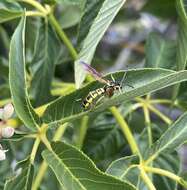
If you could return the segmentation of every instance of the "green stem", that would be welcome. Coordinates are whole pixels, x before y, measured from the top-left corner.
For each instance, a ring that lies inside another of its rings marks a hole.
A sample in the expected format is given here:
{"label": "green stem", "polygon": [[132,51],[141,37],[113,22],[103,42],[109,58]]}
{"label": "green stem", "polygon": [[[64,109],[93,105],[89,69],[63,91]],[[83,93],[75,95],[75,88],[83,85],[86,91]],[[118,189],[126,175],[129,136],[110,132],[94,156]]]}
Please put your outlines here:
{"label": "green stem", "polygon": [[174,180],[178,182],[180,182],[180,179],[182,179],[178,176],[168,171],[158,168],[151,167],[147,166],[144,166],[144,170],[147,172],[159,174],[163,176],[165,176]]}
{"label": "green stem", "polygon": [[139,166],[140,171],[141,173],[141,177],[147,186],[150,190],[156,190],[156,189],[152,182],[146,173],[143,167],[141,166]]}
{"label": "green stem", "polygon": [[44,17],[46,16],[42,13],[38,11],[26,11],[26,16],[35,16],[33,17],[38,16]]}
{"label": "green stem", "polygon": [[31,153],[30,158],[32,165],[34,162],[34,161],[36,154],[38,148],[40,143],[40,139],[38,138],[36,138],[34,143],[33,148]]}
{"label": "green stem", "polygon": [[[43,161],[39,168],[38,172],[35,179],[33,183],[32,190],[37,190],[39,188],[45,174],[48,167],[48,164],[44,161]],[[53,141],[57,141],[60,140],[64,133],[67,126],[67,123],[66,123],[62,125],[57,129],[57,130],[54,135],[53,140]]]}
{"label": "green stem", "polygon": [[84,141],[88,126],[89,117],[88,116],[84,116],[82,119],[81,124],[79,135],[77,142],[77,146],[80,150],[82,148]]}
{"label": "green stem", "polygon": [[152,132],[151,125],[150,114],[148,109],[146,105],[143,104],[143,108],[145,120],[147,126],[148,138],[149,144],[149,148],[152,144]]}
{"label": "green stem", "polygon": [[78,55],[75,49],[70,41],[64,32],[56,19],[52,13],[49,16],[49,20],[51,24],[55,29],[57,33],[66,46],[68,48],[71,55],[74,60],[76,60],[78,57]]}
{"label": "green stem", "polygon": [[24,2],[31,5],[41,12],[45,15],[49,14],[48,13],[48,11],[38,2],[34,0],[18,0],[16,1]]}
{"label": "green stem", "polygon": [[169,125],[172,123],[172,120],[162,113],[157,109],[153,106],[149,104],[148,107],[152,112],[153,112],[159,117],[166,123]]}
{"label": "green stem", "polygon": [[130,130],[128,125],[121,114],[120,113],[116,107],[111,107],[110,110],[113,115],[121,128],[128,142],[133,154],[134,154],[138,153],[141,158],[141,155],[139,149],[135,140]]}

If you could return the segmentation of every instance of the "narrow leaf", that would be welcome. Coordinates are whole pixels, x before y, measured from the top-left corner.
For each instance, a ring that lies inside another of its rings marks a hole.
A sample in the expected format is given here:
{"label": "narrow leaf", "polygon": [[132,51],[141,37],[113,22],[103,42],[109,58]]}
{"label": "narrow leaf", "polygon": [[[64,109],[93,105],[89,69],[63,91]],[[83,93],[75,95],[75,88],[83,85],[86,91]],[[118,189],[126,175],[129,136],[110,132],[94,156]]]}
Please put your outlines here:
{"label": "narrow leaf", "polygon": [[30,158],[24,160],[19,163],[18,164],[16,168],[18,169],[21,168],[21,173],[18,175],[6,181],[4,188],[4,190],[19,190],[23,189],[27,190],[31,190],[33,177],[34,175],[34,168],[32,164],[30,162]]}
{"label": "narrow leaf", "polygon": [[83,190],[93,190],[97,189],[108,190],[125,190],[123,189],[130,190],[135,190],[135,188],[131,185],[129,183],[123,182],[104,173],[98,170],[94,164],[89,158],[76,148],[62,142],[55,142],[57,143],[52,143],[52,151],[47,150],[42,153],[43,156],[45,160],[49,165],[55,174],[62,188],[68,189]]}
{"label": "narrow leaf", "polygon": [[86,37],[89,32],[90,28],[94,21],[94,20],[96,17],[104,1],[105,0],[95,0],[97,1],[90,0],[86,0],[84,11],[79,27],[77,43],[79,47],[83,41]]}
{"label": "narrow leaf", "polygon": [[114,0],[116,1],[110,0],[105,0],[98,14],[89,30],[89,32],[84,41],[83,46],[79,54],[78,59],[75,63],[74,68],[75,66],[75,77],[76,87],[79,88],[84,80],[86,75],[86,73],[81,64],[79,63],[81,60],[86,62],[86,63],[90,64],[94,54],[96,48],[99,42],[107,29],[118,12],[125,2],[125,0]]}
{"label": "narrow leaf", "polygon": [[[177,63],[176,61],[177,70],[184,70],[186,66],[187,62],[187,44],[186,46],[187,40],[187,36],[186,32],[187,28],[187,15],[185,7],[186,7],[185,4],[186,3],[185,0],[177,0],[176,3],[177,10],[178,14],[178,25],[179,31],[178,29],[177,46]],[[179,93],[179,90],[182,91],[182,95],[183,93],[183,89],[180,90],[180,86],[182,88],[180,84],[177,84],[174,88],[172,97],[173,101],[176,100],[177,97]]]}
{"label": "narrow leaf", "polygon": [[176,61],[176,45],[174,41],[167,40],[162,37],[159,34],[153,33],[151,34],[150,34],[146,44],[146,67],[165,68],[169,69],[174,68]]}
{"label": "narrow leaf", "polygon": [[0,23],[1,23],[17,18],[23,15],[23,11],[19,5],[18,3],[14,2],[7,2],[6,0],[3,2],[2,0],[0,3]]}
{"label": "narrow leaf", "polygon": [[9,63],[9,75],[10,89],[14,106],[17,114],[27,127],[31,129],[31,130],[35,130],[37,125],[38,122],[39,124],[39,119],[30,103],[27,91],[26,82],[25,60],[25,25],[26,19],[24,15],[21,20],[12,37],[10,46]]}
{"label": "narrow leaf", "polygon": [[148,149],[146,155],[145,153],[145,158],[148,159],[154,159],[160,154],[164,152],[165,153],[174,151],[177,147],[184,143],[187,139],[187,113],[184,113],[179,119],[168,128],[160,138],[160,139],[155,142],[152,147]]}
{"label": "narrow leaf", "polygon": [[[55,101],[49,104],[43,116],[43,120],[47,123],[54,124],[73,120],[81,117],[84,115],[90,114],[93,112],[100,112],[112,106],[121,104],[130,100],[138,96],[145,95],[147,93],[152,92],[177,83],[187,80],[187,71],[183,71],[177,72],[169,70],[161,69],[140,69],[136,70],[129,70],[126,79],[125,84],[123,84],[123,93],[116,92],[112,98],[103,97],[103,99],[92,109],[84,110],[81,105],[81,99],[83,100],[88,94],[91,91],[103,86],[102,84],[96,81],[93,82],[83,88],[76,91],[66,96],[61,97]],[[122,72],[117,72],[113,74],[114,78],[118,81],[120,81],[124,75],[124,71],[120,71]],[[130,84],[133,88],[125,85]],[[108,79],[110,78],[110,75],[107,75]]]}

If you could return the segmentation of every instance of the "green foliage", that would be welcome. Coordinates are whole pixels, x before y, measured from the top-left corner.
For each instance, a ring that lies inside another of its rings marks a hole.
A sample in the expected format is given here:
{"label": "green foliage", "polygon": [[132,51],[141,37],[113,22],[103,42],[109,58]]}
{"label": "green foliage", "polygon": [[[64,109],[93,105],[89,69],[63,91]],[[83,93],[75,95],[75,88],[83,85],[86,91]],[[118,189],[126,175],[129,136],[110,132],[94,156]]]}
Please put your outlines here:
{"label": "green foliage", "polygon": [[135,189],[131,184],[127,183],[123,183],[123,182],[105,174],[99,171],[95,166],[91,160],[79,151],[74,148],[71,146],[62,142],[55,142],[57,143],[52,143],[52,149],[51,151],[47,150],[43,152],[43,156],[49,165],[53,170],[59,182],[63,189],[64,188],[73,189],[73,188],[82,190],[83,189],[89,189],[89,190],[102,188],[103,190],[118,189],[122,189],[133,190]]}
{"label": "green foliage", "polygon": [[10,47],[9,61],[10,65],[9,74],[10,89],[12,96],[12,100],[13,100],[16,111],[16,112],[23,121],[27,127],[28,127],[32,130],[36,130],[37,124],[38,121],[39,123],[39,118],[35,112],[29,100],[26,84],[26,80],[25,59],[25,46],[24,48],[25,42],[25,16],[23,16],[20,23],[15,31],[14,35],[12,37]]}
{"label": "green foliage", "polygon": [[[44,0],[38,1],[32,0],[0,1],[0,36],[0,108],[12,101],[15,109],[13,117],[0,122],[0,188],[6,190],[21,189],[44,190],[53,188],[57,189],[78,190],[120,189],[133,190],[177,190],[187,186],[186,176],[180,175],[182,162],[176,149],[180,148],[187,140],[187,90],[186,83],[187,79],[186,62],[187,49],[186,20],[186,1],[155,0],[145,1],[144,5],[122,0]],[[90,65],[92,61],[98,71],[105,70],[105,75],[101,78],[106,81],[93,80],[79,61],[84,61]],[[15,134],[8,139],[2,138],[1,127],[15,127]],[[114,90],[114,94],[109,98],[107,95],[109,86],[108,80],[120,84],[122,89]],[[159,17],[156,21],[156,27],[148,24],[154,18],[147,15],[149,22],[141,17],[143,10]],[[82,102],[92,90],[91,100],[89,99],[90,106],[87,110],[81,106]],[[98,88],[103,88],[104,94],[99,94]],[[130,65],[130,69],[123,70],[126,65]],[[19,163],[13,168],[15,162]],[[98,97],[93,97],[95,92]],[[142,23],[146,24],[144,29]]]}
{"label": "green foliage", "polygon": [[32,186],[32,182],[34,173],[34,168],[32,164],[31,165],[30,160],[29,158],[27,159],[22,161],[16,166],[18,170],[20,168],[22,170],[20,174],[11,178],[12,179],[7,180],[6,184],[5,185],[4,190],[9,190],[16,189],[14,190],[25,189],[30,190]]}

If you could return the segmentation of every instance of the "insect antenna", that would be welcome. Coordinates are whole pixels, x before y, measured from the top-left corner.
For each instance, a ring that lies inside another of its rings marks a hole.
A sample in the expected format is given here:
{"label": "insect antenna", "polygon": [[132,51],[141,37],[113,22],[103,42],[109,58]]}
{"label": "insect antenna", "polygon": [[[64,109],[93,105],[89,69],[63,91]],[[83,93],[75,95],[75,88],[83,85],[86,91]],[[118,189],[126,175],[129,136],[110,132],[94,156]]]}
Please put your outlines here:
{"label": "insect antenna", "polygon": [[120,86],[122,87],[124,81],[125,81],[127,74],[127,72],[125,72],[122,79],[121,78]]}
{"label": "insect antenna", "polygon": [[[121,88],[123,84],[127,77],[127,72],[125,72],[122,79],[120,83]],[[125,85],[128,86],[132,88],[134,88],[132,85],[128,84]]]}

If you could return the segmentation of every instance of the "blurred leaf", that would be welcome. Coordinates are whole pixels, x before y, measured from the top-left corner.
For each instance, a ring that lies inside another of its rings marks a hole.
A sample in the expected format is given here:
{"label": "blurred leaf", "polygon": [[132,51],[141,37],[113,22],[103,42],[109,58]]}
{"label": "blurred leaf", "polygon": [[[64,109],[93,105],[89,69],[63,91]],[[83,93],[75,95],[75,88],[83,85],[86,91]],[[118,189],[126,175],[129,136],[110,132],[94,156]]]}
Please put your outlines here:
{"label": "blurred leaf", "polygon": [[8,60],[4,59],[5,58],[0,57],[0,77],[4,78],[6,81],[8,78],[8,74],[9,70],[8,66],[7,62],[8,64]]}
{"label": "blurred leaf", "polygon": [[98,44],[114,18],[120,9],[124,4],[126,0],[117,0],[113,1],[109,0],[105,0],[100,9],[98,13],[89,30],[89,32],[87,36],[85,36],[85,39],[77,60],[76,60],[74,65],[75,69],[75,79],[76,87],[79,88],[84,80],[86,75],[86,72],[80,63],[81,60],[86,62],[86,63],[90,64],[92,59],[95,52],[95,50]]}
{"label": "blurred leaf", "polygon": [[50,93],[52,78],[53,78],[56,61],[58,60],[58,57],[60,46],[58,39],[55,33],[46,22],[42,22],[40,26],[38,35],[36,41],[35,51],[34,56],[31,63],[32,67],[32,76],[33,74],[31,85],[31,91],[32,95],[34,98],[34,104],[37,106],[47,103],[51,98],[51,94]]}
{"label": "blurred leaf", "polygon": [[10,89],[14,106],[17,114],[27,127],[34,131],[39,122],[39,118],[36,114],[33,108],[30,103],[27,90],[26,83],[25,59],[25,18],[26,20],[25,16],[23,16],[12,37],[10,46],[9,63],[10,64],[9,69],[9,75]]}
{"label": "blurred leaf", "polygon": [[23,11],[19,5],[18,3],[14,2],[9,2],[6,0],[2,1],[0,1],[0,23],[1,23],[17,18],[21,16],[22,16],[23,12]]}
{"label": "blurred leaf", "polygon": [[184,144],[187,139],[187,113],[184,113],[176,122],[172,124],[152,146],[152,147],[147,150],[145,156],[146,159],[154,159],[160,154],[164,152],[165,153],[172,152],[179,146],[183,144]]}
{"label": "blurred leaf", "polygon": [[107,124],[97,125],[97,124],[93,126],[88,128],[87,134],[85,138],[83,150],[93,161],[97,163],[109,158],[110,157],[116,155],[122,148],[125,144],[125,141],[124,136],[121,132],[119,128],[114,124],[106,123]]}
{"label": "blurred leaf", "polygon": [[24,189],[31,190],[33,177],[34,175],[34,168],[32,164],[30,162],[30,158],[27,159],[22,161],[18,163],[17,167],[15,168],[20,168],[22,169],[20,174],[6,181],[5,185],[4,190],[19,190]]}
{"label": "blurred leaf", "polygon": [[173,69],[176,65],[176,45],[174,41],[164,39],[161,35],[155,33],[151,33],[149,36],[149,37],[146,44],[146,62],[145,66],[148,67],[162,68]]}
{"label": "blurred leaf", "polygon": [[[84,87],[68,95],[59,98],[55,101],[48,105],[47,109],[44,113],[43,118],[44,122],[48,123],[53,124],[70,121],[76,119],[93,112],[101,112],[106,109],[114,105],[118,105],[122,103],[126,102],[138,96],[145,95],[147,93],[152,92],[177,83],[183,81],[187,80],[187,71],[183,71],[177,72],[169,70],[161,69],[140,69],[136,70],[129,70],[127,74],[126,80],[126,84],[131,84],[134,88],[129,87],[123,84],[123,93],[117,93],[111,98],[106,98],[105,96],[98,106],[95,106],[94,109],[85,110],[81,107],[81,103],[80,99],[84,99],[89,92],[103,86],[100,82],[95,81]],[[122,72],[117,72],[113,74],[114,78],[119,82],[122,78],[125,72],[121,71]],[[108,75],[108,79],[111,77]]]}
{"label": "blurred leaf", "polygon": [[131,190],[129,189],[135,190],[135,188],[131,185],[129,183],[123,182],[112,177],[98,170],[94,164],[89,158],[76,148],[62,142],[55,142],[57,143],[52,143],[52,149],[51,151],[47,150],[45,150],[42,154],[45,160],[49,165],[55,174],[62,188],[82,190],[82,189],[87,190],[85,189],[92,190],[100,189],[105,190],[116,190],[114,189],[122,190],[126,189],[127,190]]}
{"label": "blurred leaf", "polygon": [[133,164],[138,164],[138,160],[139,160],[137,156],[135,155],[130,155],[132,156],[127,156],[116,160],[112,162],[110,166],[107,168],[106,173],[107,173],[116,177],[124,181],[128,181],[137,186],[138,182],[139,174],[140,173],[138,168],[136,167],[132,167]]}
{"label": "blurred leaf", "polygon": [[174,17],[176,16],[175,1],[176,0],[148,0],[144,7],[143,7],[142,11],[148,12],[157,16],[165,18],[169,18]]}
{"label": "blurred leaf", "polygon": [[79,27],[77,43],[79,47],[80,46],[84,39],[85,39],[89,32],[90,28],[92,25],[100,10],[105,0],[95,0],[97,1],[90,0],[86,0],[83,16],[82,15],[81,21]]}
{"label": "blurred leaf", "polygon": [[80,4],[84,2],[86,0],[54,0],[59,3],[63,3],[76,4]]}
{"label": "blurred leaf", "polygon": [[63,29],[71,27],[75,25],[80,21],[81,17],[81,10],[80,6],[79,6],[76,4],[63,4],[61,14],[58,20],[59,20],[60,24],[61,25]]}

